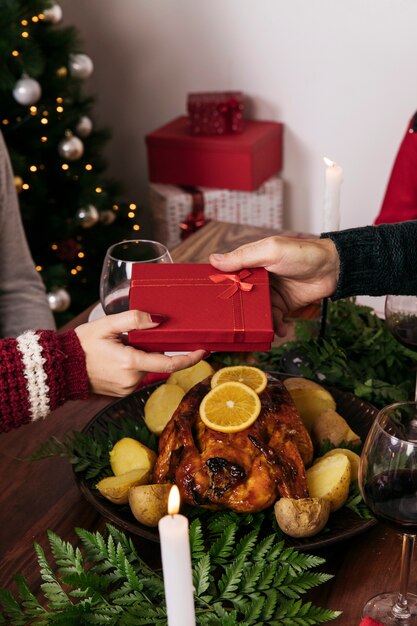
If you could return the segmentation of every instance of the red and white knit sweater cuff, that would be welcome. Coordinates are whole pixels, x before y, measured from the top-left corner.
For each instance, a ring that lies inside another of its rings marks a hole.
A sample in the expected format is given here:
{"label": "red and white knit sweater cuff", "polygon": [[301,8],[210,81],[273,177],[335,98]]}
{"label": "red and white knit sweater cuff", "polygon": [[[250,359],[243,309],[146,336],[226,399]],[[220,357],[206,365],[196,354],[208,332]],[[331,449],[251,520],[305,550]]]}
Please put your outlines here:
{"label": "red and white knit sweater cuff", "polygon": [[47,374],[44,368],[46,362],[46,358],[42,356],[43,349],[40,340],[40,335],[34,331],[27,331],[17,338],[17,347],[21,354],[23,369],[23,375],[26,380],[26,385],[31,421],[35,421],[46,416],[51,410],[49,396],[49,387],[47,378]]}
{"label": "red and white knit sweater cuff", "polygon": [[16,339],[6,339],[1,341],[0,386],[0,431],[6,431],[30,421],[35,421],[45,417],[53,410],[69,399],[85,399],[89,393],[89,386],[84,354],[76,334],[73,330],[58,334],[53,331],[30,331],[25,332]]}

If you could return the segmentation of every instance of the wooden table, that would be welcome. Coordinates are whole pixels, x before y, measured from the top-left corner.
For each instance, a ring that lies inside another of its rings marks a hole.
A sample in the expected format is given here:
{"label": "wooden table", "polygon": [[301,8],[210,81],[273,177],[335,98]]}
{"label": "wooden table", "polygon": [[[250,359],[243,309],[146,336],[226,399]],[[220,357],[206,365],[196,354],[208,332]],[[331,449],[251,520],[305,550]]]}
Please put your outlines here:
{"label": "wooden table", "polygon": [[[64,539],[76,543],[75,527],[82,527],[94,531],[103,529],[105,522],[82,497],[75,483],[72,469],[67,460],[54,458],[32,463],[23,460],[54,434],[60,439],[70,430],[80,430],[102,408],[114,400],[108,397],[95,396],[87,401],[69,402],[49,416],[45,421],[25,426],[20,429],[0,436],[0,474],[2,483],[0,491],[0,586],[14,591],[13,574],[20,573],[27,577],[31,590],[37,593],[40,581],[33,546],[35,541],[45,547],[48,555],[46,531],[51,529]],[[380,592],[399,588],[400,538],[396,533],[378,525],[361,535],[319,553],[327,560],[322,569],[335,575],[334,579],[309,594],[309,599],[319,606],[343,611],[343,615],[334,622],[346,626],[358,626],[362,608],[367,599]],[[274,234],[272,230],[211,222],[172,251],[175,262],[207,262],[209,252],[230,250],[240,244]],[[138,538],[138,548],[145,559],[158,559],[159,545]],[[414,560],[409,590],[416,592],[417,568]],[[70,323],[74,326],[86,320],[88,310]]]}

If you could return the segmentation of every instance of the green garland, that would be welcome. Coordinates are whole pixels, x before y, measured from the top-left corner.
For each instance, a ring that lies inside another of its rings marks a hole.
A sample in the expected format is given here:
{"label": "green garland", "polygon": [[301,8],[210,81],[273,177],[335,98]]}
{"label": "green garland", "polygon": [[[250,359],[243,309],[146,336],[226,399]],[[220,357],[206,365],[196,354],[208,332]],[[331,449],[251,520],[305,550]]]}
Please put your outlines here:
{"label": "green garland", "polygon": [[[162,573],[146,565],[137,552],[132,540],[109,524],[105,535],[76,528],[83,549],[74,548],[49,530],[48,535],[54,562],[49,563],[41,546],[34,544],[43,583],[41,588],[45,601],[41,602],[32,594],[25,579],[17,575],[18,600],[5,590],[0,590],[0,624],[6,626],[73,626],[96,625],[119,626],[165,626],[167,622]],[[209,523],[204,530],[200,520],[196,519],[190,525],[190,537],[195,595],[196,620],[198,625],[213,626],[310,626],[334,620],[342,613],[316,607],[310,602],[303,603],[301,598],[307,591],[331,579],[332,575],[311,571],[325,562],[317,556],[303,554],[292,548],[288,548],[273,534],[261,538],[259,527],[247,532],[238,523]]]}
{"label": "green garland", "polygon": [[257,353],[256,357],[259,365],[268,370],[281,371],[282,356],[290,349],[296,348],[304,353],[306,364],[302,368],[302,375],[350,392],[380,408],[394,402],[414,398],[415,374],[417,362],[417,354],[401,345],[392,335],[384,321],[379,318],[370,307],[357,305],[352,298],[328,304],[326,332],[324,341],[317,341],[317,322],[309,320],[297,320],[295,330],[296,340],[273,349],[268,353]]}

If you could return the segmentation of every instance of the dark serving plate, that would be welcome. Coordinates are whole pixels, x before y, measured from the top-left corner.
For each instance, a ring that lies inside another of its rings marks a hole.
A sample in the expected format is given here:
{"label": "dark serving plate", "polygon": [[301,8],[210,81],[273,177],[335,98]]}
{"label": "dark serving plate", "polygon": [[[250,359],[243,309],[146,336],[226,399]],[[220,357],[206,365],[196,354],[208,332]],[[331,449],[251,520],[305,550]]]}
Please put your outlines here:
{"label": "dark serving plate", "polygon": [[[330,516],[326,529],[314,537],[297,539],[286,536],[286,542],[289,546],[305,549],[318,549],[348,539],[365,531],[377,523],[375,519],[365,520],[359,517],[347,507],[343,507]],[[128,505],[115,505],[100,495],[98,491],[92,488],[80,475],[75,473],[76,479],[81,492],[88,502],[107,519],[116,525],[131,533],[152,541],[159,542],[159,535],[157,529],[146,527],[135,520]],[[105,409],[99,412],[83,429],[84,433],[91,434],[98,429],[106,432],[112,422],[116,422],[124,415],[137,416],[139,420],[143,420],[144,406],[149,396],[160,383],[156,383],[143,388],[124,398],[116,401]],[[357,433],[364,440],[377,413],[377,409],[368,403],[350,393],[344,392],[332,387],[328,387],[337,404],[337,410],[346,419],[353,431]],[[275,374],[278,377],[285,377]]]}

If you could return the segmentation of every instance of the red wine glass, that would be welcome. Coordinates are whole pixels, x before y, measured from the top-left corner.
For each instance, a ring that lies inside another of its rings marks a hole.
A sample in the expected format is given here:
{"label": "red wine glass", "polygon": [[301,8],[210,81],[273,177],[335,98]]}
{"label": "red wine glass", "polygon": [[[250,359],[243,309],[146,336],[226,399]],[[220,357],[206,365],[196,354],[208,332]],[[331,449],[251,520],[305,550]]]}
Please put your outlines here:
{"label": "red wine glass", "polygon": [[[387,295],[385,302],[385,319],[388,327],[395,338],[403,345],[413,351],[417,351],[417,297],[413,296],[399,296]],[[417,377],[416,380],[415,395],[414,400],[417,401]]]}
{"label": "red wine glass", "polygon": [[368,616],[382,623],[386,626],[395,625],[413,626],[417,624],[417,595],[408,593],[410,570],[417,527],[417,440],[413,426],[417,416],[417,402],[401,402],[386,407],[379,412],[369,432],[362,451],[359,469],[359,484],[363,499],[376,518],[402,534],[402,550],[399,591],[382,593],[370,599],[363,608],[363,617]]}
{"label": "red wine glass", "polygon": [[106,315],[126,311],[129,307],[129,291],[133,265],[137,263],[173,263],[171,256],[165,245],[156,241],[148,240],[126,240],[112,245],[107,251],[103,264],[100,282],[100,301]]}

